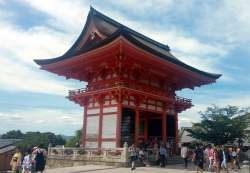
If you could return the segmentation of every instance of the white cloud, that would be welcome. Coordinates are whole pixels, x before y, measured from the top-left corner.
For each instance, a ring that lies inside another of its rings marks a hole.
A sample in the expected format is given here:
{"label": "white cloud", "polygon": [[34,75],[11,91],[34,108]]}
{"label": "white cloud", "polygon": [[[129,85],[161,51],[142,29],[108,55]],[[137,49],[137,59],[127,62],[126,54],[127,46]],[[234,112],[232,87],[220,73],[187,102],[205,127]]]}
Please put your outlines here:
{"label": "white cloud", "polygon": [[71,117],[67,116],[62,116],[61,119],[71,119]]}
{"label": "white cloud", "polygon": [[[51,131],[57,134],[74,135],[75,130],[82,128],[83,123],[83,110],[70,110],[66,111],[62,109],[63,110],[51,109],[27,109],[23,110],[11,110],[15,112],[11,113],[1,113],[0,111],[1,130],[1,134],[14,129],[19,129],[23,132],[34,131],[47,132]],[[15,126],[12,125],[15,124]]]}
{"label": "white cloud", "polygon": [[35,123],[45,123],[45,121],[43,120],[36,120]]}

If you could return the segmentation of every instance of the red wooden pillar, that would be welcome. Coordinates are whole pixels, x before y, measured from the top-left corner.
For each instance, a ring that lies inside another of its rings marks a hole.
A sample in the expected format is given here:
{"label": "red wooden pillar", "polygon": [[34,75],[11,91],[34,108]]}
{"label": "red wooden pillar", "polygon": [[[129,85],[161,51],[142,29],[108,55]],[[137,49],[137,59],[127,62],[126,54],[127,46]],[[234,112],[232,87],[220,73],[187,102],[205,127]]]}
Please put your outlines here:
{"label": "red wooden pillar", "polygon": [[148,115],[146,113],[145,118],[145,140],[148,141]]}
{"label": "red wooden pillar", "polygon": [[116,148],[120,148],[121,146],[121,128],[122,112],[122,105],[120,101],[118,102],[117,111],[117,119],[116,134]]}
{"label": "red wooden pillar", "polygon": [[167,134],[167,113],[166,116],[166,143],[168,139]]}
{"label": "red wooden pillar", "polygon": [[138,143],[139,129],[139,107],[140,106],[136,105],[135,114],[135,146],[138,147]]}
{"label": "red wooden pillar", "polygon": [[176,132],[175,145],[175,151],[177,155],[178,153],[178,114],[176,114],[175,117],[175,126],[176,130],[175,128]]}
{"label": "red wooden pillar", "polygon": [[166,112],[167,111],[163,110],[162,117],[162,139],[164,143],[165,145],[166,143],[166,134],[167,136],[166,131]]}
{"label": "red wooden pillar", "polygon": [[102,142],[102,132],[103,118],[103,103],[101,103],[100,106],[99,123],[99,127],[98,136],[98,148],[101,148]]}
{"label": "red wooden pillar", "polygon": [[85,105],[84,108],[84,116],[83,114],[84,118],[83,123],[82,138],[82,146],[84,149],[86,140],[86,135],[87,121],[87,105]]}

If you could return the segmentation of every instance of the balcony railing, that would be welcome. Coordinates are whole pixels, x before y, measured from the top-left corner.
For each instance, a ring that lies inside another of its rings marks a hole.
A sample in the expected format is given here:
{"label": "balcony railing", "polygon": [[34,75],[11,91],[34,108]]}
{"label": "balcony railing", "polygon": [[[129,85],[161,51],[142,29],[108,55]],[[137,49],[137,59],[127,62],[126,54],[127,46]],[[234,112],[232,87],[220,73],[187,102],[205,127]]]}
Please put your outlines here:
{"label": "balcony railing", "polygon": [[120,89],[125,88],[129,90],[138,91],[147,95],[151,95],[159,97],[164,98],[172,99],[176,101],[191,104],[191,99],[187,99],[182,97],[176,96],[175,95],[175,94],[165,91],[160,91],[155,89],[149,88],[142,86],[134,84],[122,82],[113,82],[111,83],[101,84],[99,85],[91,86],[84,88],[73,90],[69,90],[69,96],[79,95],[84,94],[91,92],[108,90],[115,89]]}

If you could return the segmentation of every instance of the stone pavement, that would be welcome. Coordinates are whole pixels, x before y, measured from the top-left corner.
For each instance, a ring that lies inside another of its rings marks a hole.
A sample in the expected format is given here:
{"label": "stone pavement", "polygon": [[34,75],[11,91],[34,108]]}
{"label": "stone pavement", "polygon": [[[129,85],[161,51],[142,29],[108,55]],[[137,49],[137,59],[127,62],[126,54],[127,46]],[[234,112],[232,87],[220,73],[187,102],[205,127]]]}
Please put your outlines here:
{"label": "stone pavement", "polygon": [[[186,172],[183,167],[182,164],[167,165],[165,168],[160,168],[160,166],[142,167],[136,167],[136,169],[132,171],[131,172],[130,168],[118,168],[109,166],[89,165],[82,166],[76,167],[59,168],[55,169],[48,169],[47,168],[46,173],[83,173],[87,172],[94,173],[123,173],[128,172],[147,173],[145,172],[152,173],[177,173],[195,173],[195,169],[193,163],[191,163],[188,165],[188,169]],[[236,172],[243,172],[242,169],[241,169]],[[204,171],[204,173],[210,173],[210,171]],[[221,173],[225,173],[222,169]],[[233,171],[229,171],[232,173],[233,173]]]}

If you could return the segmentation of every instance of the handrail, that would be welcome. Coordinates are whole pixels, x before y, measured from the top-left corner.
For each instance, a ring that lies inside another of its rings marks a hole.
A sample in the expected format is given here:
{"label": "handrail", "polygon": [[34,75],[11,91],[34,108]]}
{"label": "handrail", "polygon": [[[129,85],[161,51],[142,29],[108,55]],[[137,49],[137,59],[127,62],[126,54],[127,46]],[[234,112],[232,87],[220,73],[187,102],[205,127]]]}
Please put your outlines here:
{"label": "handrail", "polygon": [[119,88],[117,89],[125,88],[142,92],[147,94],[151,94],[156,96],[160,96],[160,97],[173,99],[177,101],[186,103],[191,104],[191,99],[187,99],[182,97],[176,96],[172,93],[168,92],[165,91],[165,92],[153,89],[138,85],[129,83],[121,82],[110,82],[112,83],[107,83],[93,86],[89,86],[85,88],[82,88],[73,90],[69,90],[69,96],[72,96],[90,92],[97,91],[105,90],[113,88]]}

